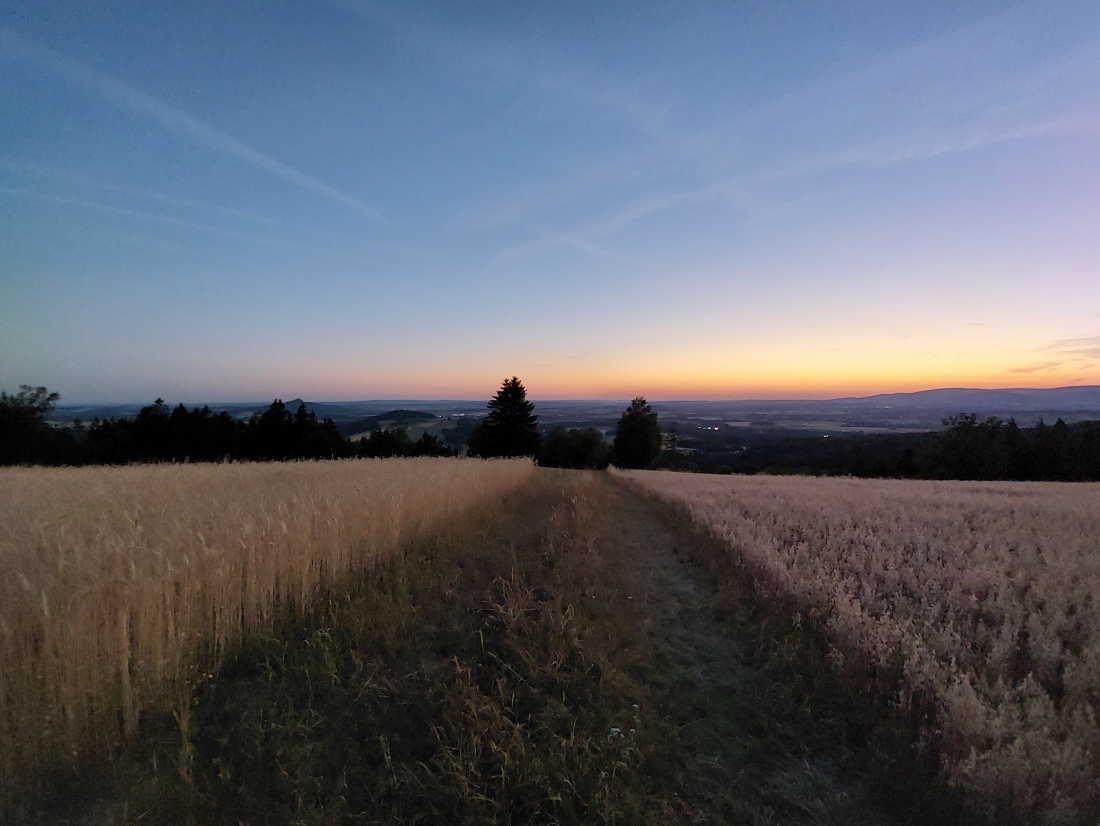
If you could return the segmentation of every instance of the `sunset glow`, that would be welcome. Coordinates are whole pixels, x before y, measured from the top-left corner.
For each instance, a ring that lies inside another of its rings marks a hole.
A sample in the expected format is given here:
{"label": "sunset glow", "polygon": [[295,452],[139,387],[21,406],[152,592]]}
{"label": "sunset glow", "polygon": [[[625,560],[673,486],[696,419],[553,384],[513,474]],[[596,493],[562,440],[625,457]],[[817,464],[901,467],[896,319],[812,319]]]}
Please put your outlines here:
{"label": "sunset glow", "polygon": [[1050,387],[1100,384],[1100,5],[1082,2],[876,4],[815,9],[766,3],[430,4],[341,0],[238,5],[46,0],[0,11],[0,388],[45,384],[66,401],[485,398],[509,375],[521,376],[533,398],[822,398],[947,387]]}

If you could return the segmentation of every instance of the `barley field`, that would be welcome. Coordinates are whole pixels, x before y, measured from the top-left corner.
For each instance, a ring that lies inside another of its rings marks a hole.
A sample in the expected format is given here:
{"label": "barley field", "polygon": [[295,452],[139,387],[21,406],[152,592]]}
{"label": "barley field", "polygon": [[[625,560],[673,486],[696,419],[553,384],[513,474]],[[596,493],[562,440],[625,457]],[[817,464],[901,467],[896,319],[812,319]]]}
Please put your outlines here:
{"label": "barley field", "polygon": [[433,526],[444,523],[475,503],[500,495],[531,478],[535,468],[527,461],[472,461],[441,459],[396,459],[266,464],[168,465],[97,468],[11,468],[0,470],[0,744],[0,791],[54,764],[78,763],[90,754],[107,754],[136,730],[143,711],[179,698],[179,726],[186,729],[187,697],[248,632],[267,628],[278,606],[303,605]]}
{"label": "barley field", "polygon": [[1100,617],[1100,484],[930,482],[688,474],[630,471],[617,474],[631,484],[683,507],[697,525],[719,538],[754,573],[760,588],[799,615],[825,622],[839,642],[834,655],[842,668],[895,682],[897,702],[932,705],[936,722],[926,733],[930,745],[941,750],[943,776],[982,802],[994,820],[1071,824],[1096,815],[1100,789]]}

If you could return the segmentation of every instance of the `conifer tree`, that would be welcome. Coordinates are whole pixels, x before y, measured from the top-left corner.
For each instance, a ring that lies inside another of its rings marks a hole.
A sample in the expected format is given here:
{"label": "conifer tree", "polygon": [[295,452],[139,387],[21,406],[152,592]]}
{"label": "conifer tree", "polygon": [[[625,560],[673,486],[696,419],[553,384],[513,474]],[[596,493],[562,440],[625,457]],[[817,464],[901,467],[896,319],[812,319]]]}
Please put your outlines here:
{"label": "conifer tree", "polygon": [[623,468],[645,468],[650,466],[657,460],[662,448],[662,437],[657,415],[643,397],[636,397],[618,422],[617,432],[612,448],[613,464]]}
{"label": "conifer tree", "polygon": [[468,444],[471,455],[481,457],[500,457],[533,456],[539,452],[541,438],[537,425],[538,417],[533,414],[534,404],[527,401],[525,388],[519,379],[514,376],[503,381],[501,388],[488,403],[490,412],[471,434]]}

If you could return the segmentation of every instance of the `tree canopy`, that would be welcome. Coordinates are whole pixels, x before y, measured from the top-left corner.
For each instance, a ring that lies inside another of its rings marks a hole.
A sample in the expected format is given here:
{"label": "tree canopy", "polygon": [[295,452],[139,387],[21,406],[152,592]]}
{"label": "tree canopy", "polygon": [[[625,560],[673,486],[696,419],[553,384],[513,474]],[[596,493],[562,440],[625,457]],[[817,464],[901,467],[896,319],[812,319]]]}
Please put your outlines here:
{"label": "tree canopy", "polygon": [[47,449],[55,440],[45,418],[59,398],[59,394],[50,392],[44,387],[33,387],[21,384],[19,393],[13,395],[0,391],[0,464],[12,464],[36,460],[40,455],[52,452]]}
{"label": "tree canopy", "polygon": [[652,466],[660,454],[662,446],[662,437],[657,415],[643,397],[636,397],[620,418],[612,449],[612,460],[615,465],[624,468],[646,468]]}
{"label": "tree canopy", "polygon": [[534,404],[527,401],[525,388],[519,379],[514,376],[503,381],[502,386],[488,403],[490,412],[469,437],[469,454],[479,457],[501,457],[534,456],[538,454],[541,443],[541,436],[538,429],[538,417],[533,414]]}
{"label": "tree canopy", "polygon": [[609,458],[609,452],[602,433],[594,428],[580,429],[557,426],[547,434],[538,460],[541,466],[581,469],[601,469],[607,466]]}

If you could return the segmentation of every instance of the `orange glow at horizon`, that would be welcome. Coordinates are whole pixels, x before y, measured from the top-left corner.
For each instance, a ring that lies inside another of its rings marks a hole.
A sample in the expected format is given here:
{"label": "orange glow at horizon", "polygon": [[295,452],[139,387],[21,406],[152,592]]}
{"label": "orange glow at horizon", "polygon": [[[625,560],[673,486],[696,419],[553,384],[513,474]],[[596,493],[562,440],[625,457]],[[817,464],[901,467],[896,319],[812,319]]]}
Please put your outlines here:
{"label": "orange glow at horizon", "polygon": [[689,359],[665,353],[646,360],[559,370],[532,370],[524,380],[534,398],[629,398],[640,395],[656,399],[695,399],[832,398],[907,392],[953,387],[995,389],[1018,388],[1049,388],[1100,383],[1100,365],[1075,361],[1035,370],[1009,367],[1024,361],[996,352],[970,353],[950,359],[946,357],[878,352],[863,357],[834,353],[815,353],[793,357],[788,353],[763,354],[753,359],[730,359],[734,364],[716,359]]}
{"label": "orange glow at horizon", "polygon": [[1100,372],[1080,373],[1047,371],[1040,375],[1007,370],[973,369],[973,365],[961,365],[954,369],[836,369],[817,371],[810,369],[782,369],[778,364],[774,370],[704,370],[680,371],[632,369],[569,372],[532,367],[490,372],[482,369],[443,376],[431,372],[385,379],[342,376],[337,381],[314,380],[300,394],[329,399],[393,398],[398,399],[456,399],[473,400],[491,397],[503,380],[515,374],[522,380],[531,399],[628,399],[640,395],[650,399],[788,399],[835,398],[909,392],[956,387],[992,389],[1025,388],[1049,388],[1100,383]]}
{"label": "orange glow at horizon", "polygon": [[[618,380],[597,383],[555,384],[537,383],[537,396],[549,399],[626,399],[641,395],[649,399],[826,399],[912,392],[948,388],[1001,389],[1045,389],[1069,386],[1100,384],[1100,377],[1089,380],[1046,381],[1042,382],[1022,380],[1016,375],[1006,375],[1001,380],[988,376],[969,378],[945,378],[939,381],[895,376],[867,377],[863,380],[845,381],[827,379],[786,383],[778,381],[757,383],[732,380],[696,381],[685,379],[663,380],[655,376],[635,383]],[[524,382],[530,389],[533,383]]]}
{"label": "orange glow at horizon", "polygon": [[728,340],[684,337],[671,346],[662,341],[628,342],[580,357],[563,357],[553,341],[540,342],[519,353],[453,351],[407,352],[383,365],[353,356],[318,367],[305,362],[262,377],[263,386],[285,388],[282,392],[317,399],[487,399],[513,374],[523,382],[531,399],[628,399],[640,395],[650,399],[765,399],[832,398],[908,392],[954,387],[994,389],[1100,385],[1100,362],[1090,354],[1059,354],[1047,349],[1042,336],[1023,337],[1020,330],[994,335],[989,330],[940,336],[916,338],[856,336],[830,338],[807,330],[800,338]]}

